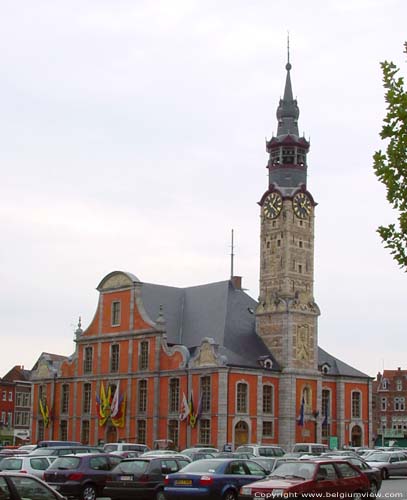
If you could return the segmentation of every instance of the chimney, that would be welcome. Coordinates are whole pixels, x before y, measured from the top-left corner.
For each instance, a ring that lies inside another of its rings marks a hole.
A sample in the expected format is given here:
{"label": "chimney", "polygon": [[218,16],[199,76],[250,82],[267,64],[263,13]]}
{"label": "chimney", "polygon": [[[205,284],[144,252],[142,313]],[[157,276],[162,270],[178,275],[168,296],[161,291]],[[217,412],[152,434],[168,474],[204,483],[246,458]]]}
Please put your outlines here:
{"label": "chimney", "polygon": [[242,277],[240,276],[232,276],[231,279],[232,283],[235,288],[236,289],[241,290],[242,288]]}

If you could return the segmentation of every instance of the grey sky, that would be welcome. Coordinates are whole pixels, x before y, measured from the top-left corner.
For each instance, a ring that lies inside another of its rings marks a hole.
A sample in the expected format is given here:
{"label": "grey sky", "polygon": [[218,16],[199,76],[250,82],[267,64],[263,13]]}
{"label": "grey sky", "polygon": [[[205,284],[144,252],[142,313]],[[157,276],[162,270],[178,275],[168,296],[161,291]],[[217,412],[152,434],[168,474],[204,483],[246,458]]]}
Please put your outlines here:
{"label": "grey sky", "polygon": [[290,30],[293,91],[300,105],[300,128],[310,140],[308,188],[316,200],[315,296],[322,313],[319,324],[319,343],[324,349],[372,376],[384,367],[406,367],[404,354],[406,275],[399,270],[375,233],[376,226],[391,221],[392,214],[385,199],[385,192],[372,173],[372,154],[380,147],[379,132],[385,109],[379,61],[393,59],[406,75],[406,58],[402,52],[406,34],[407,5],[405,0],[276,1],[115,0],[3,1],[1,7],[0,25],[1,167],[1,291],[2,349],[0,377],[17,363],[31,368],[42,351],[68,355],[73,352],[73,331],[80,314],[86,328],[94,314],[97,302],[96,285],[112,270],[129,270],[143,281],[184,287],[229,278],[230,229],[235,228],[236,250],[235,270],[252,296],[257,299],[259,262],[259,199],[267,187],[265,141],[276,129],[275,111],[285,83],[286,35]]}

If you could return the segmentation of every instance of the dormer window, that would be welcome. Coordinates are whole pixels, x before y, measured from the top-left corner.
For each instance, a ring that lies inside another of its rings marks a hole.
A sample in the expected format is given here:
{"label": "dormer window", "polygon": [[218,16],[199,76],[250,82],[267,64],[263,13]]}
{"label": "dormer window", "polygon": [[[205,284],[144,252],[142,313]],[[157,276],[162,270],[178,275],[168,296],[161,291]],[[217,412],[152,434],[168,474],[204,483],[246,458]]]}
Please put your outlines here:
{"label": "dormer window", "polygon": [[321,367],[321,372],[324,374],[328,374],[330,370],[330,365],[328,363],[324,363]]}

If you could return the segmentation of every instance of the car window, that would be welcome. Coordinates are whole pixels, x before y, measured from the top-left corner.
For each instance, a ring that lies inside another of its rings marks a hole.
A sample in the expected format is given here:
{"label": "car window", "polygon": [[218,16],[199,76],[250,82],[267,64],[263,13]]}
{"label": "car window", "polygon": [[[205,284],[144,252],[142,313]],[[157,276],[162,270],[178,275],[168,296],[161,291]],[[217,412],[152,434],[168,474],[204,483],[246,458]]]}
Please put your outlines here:
{"label": "car window", "polygon": [[337,463],[337,467],[342,477],[346,478],[347,477],[356,477],[360,475],[357,471],[348,464],[342,463]]}
{"label": "car window", "polygon": [[249,471],[249,474],[252,475],[265,476],[265,472],[263,468],[258,464],[254,462],[248,461],[245,464]]}
{"label": "car window", "polygon": [[118,449],[118,445],[114,444],[106,444],[104,447],[104,451],[108,453],[109,453],[113,451],[117,451]]}
{"label": "car window", "polygon": [[320,464],[318,473],[322,474],[325,478],[327,480],[336,480],[338,477],[335,468],[333,464]]}
{"label": "car window", "polygon": [[31,477],[32,478],[25,476],[15,476],[9,477],[17,491],[20,498],[24,498],[24,500],[55,500],[58,498],[54,492],[50,489],[38,481]]}
{"label": "car window", "polygon": [[181,468],[182,468],[189,464],[190,462],[186,460],[182,459],[178,459],[178,460],[180,467]]}
{"label": "car window", "polygon": [[308,452],[308,446],[306,445],[298,445],[294,446],[293,452]]}
{"label": "car window", "polygon": [[214,472],[221,467],[223,467],[223,461],[215,460],[200,460],[191,463],[184,467],[183,472],[196,472],[200,473],[209,472]]}
{"label": "car window", "polygon": [[22,466],[22,459],[12,458],[6,459],[8,460],[3,461],[2,466],[3,470],[21,470]]}
{"label": "car window", "polygon": [[146,470],[150,463],[149,461],[140,460],[137,460],[133,461],[124,461],[119,464],[115,469],[116,472],[120,469],[121,472],[127,473],[140,474],[144,472]]}
{"label": "car window", "polygon": [[10,500],[11,497],[10,494],[9,488],[4,478],[0,477],[0,500]]}
{"label": "car window", "polygon": [[120,463],[121,463],[122,459],[119,457],[111,456],[110,455],[109,460],[111,464],[110,468],[112,469],[114,467]]}
{"label": "car window", "polygon": [[394,455],[390,457],[390,462],[392,463],[399,462],[399,458],[398,455]]}
{"label": "car window", "polygon": [[239,475],[246,475],[246,471],[242,462],[241,462],[234,461],[229,463],[228,467],[226,469],[226,474]]}
{"label": "car window", "polygon": [[105,457],[91,457],[89,460],[89,467],[93,470],[100,470],[105,471],[110,470],[110,465],[107,458]]}
{"label": "car window", "polygon": [[80,458],[78,457],[72,457],[65,456],[57,458],[52,464],[51,464],[49,468],[54,470],[55,469],[61,469],[61,470],[65,469],[69,470],[78,468],[80,463]]}
{"label": "car window", "polygon": [[30,465],[32,469],[37,470],[45,470],[48,468],[49,464],[48,460],[46,458],[42,458],[38,457],[39,458],[31,458],[30,461]]}
{"label": "car window", "polygon": [[164,467],[170,469],[171,473],[173,472],[177,472],[179,469],[177,462],[174,460],[164,459],[166,460],[162,460],[162,467]]}

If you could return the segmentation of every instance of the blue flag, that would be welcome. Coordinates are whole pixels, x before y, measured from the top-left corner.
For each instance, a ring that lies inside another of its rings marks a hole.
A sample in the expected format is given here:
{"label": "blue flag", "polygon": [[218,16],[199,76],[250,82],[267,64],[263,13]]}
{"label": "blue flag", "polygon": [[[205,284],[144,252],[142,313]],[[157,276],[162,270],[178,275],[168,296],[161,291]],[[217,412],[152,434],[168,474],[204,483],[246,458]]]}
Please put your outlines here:
{"label": "blue flag", "polygon": [[298,420],[298,425],[303,426],[304,424],[304,410],[305,404],[304,395],[302,398],[300,409],[300,414]]}

